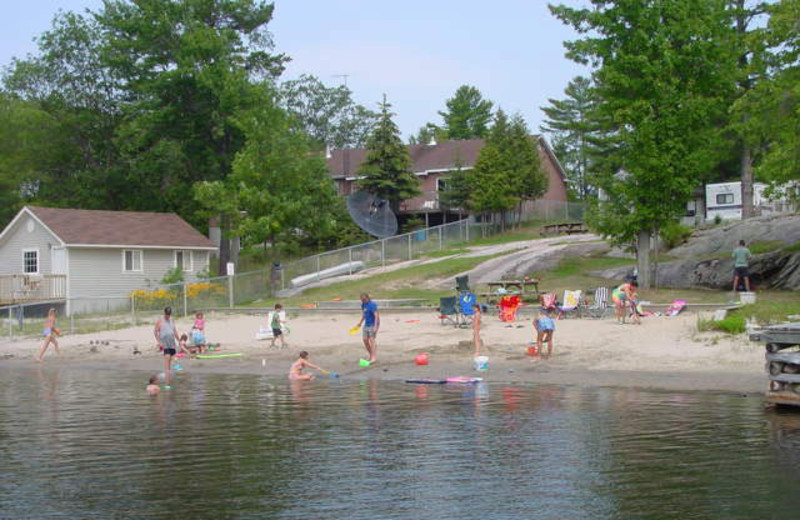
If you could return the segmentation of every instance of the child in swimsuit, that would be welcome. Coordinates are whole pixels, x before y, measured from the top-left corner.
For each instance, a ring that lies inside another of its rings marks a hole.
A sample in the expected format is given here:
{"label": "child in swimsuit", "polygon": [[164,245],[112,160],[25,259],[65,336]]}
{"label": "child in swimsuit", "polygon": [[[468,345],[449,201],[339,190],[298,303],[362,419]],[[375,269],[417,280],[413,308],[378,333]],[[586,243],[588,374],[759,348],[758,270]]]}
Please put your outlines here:
{"label": "child in swimsuit", "polygon": [[160,388],[157,383],[158,383],[158,376],[152,376],[149,380],[149,384],[147,385],[146,390],[147,394],[152,396],[160,394]]}
{"label": "child in swimsuit", "polygon": [[547,310],[541,310],[539,316],[533,323],[534,327],[537,332],[537,351],[540,355],[543,351],[543,346],[544,342],[547,342],[548,348],[547,354],[543,357],[549,358],[552,353],[553,347],[553,337],[555,329],[555,323],[551,316],[551,311]]}
{"label": "child in swimsuit", "polygon": [[57,354],[61,354],[56,336],[60,333],[56,328],[56,312],[55,308],[51,308],[48,313],[43,332],[44,341],[35,360],[40,363],[49,345],[52,343],[55,349]]}
{"label": "child in swimsuit", "polygon": [[619,286],[612,291],[612,300],[615,306],[615,313],[618,321],[624,324],[625,322],[625,309],[631,300],[631,296],[635,293],[635,289],[639,284],[635,281],[625,283]]}
{"label": "child in swimsuit", "polygon": [[204,334],[204,328],[205,324],[203,312],[197,312],[196,314],[194,323],[191,330],[191,341],[194,346],[198,348],[199,352],[202,353],[206,342]]}
{"label": "child in swimsuit", "polygon": [[473,305],[474,312],[472,324],[473,328],[473,341],[475,350],[473,355],[477,357],[480,355],[480,349],[482,345],[482,341],[480,336],[481,322],[481,317],[482,317],[480,305],[478,304]]}
{"label": "child in swimsuit", "polygon": [[312,374],[302,372],[305,367],[310,367],[324,373],[328,373],[329,372],[307,361],[309,355],[307,351],[303,351],[299,353],[299,358],[291,365],[289,374],[288,376],[290,380],[313,380],[315,376]]}

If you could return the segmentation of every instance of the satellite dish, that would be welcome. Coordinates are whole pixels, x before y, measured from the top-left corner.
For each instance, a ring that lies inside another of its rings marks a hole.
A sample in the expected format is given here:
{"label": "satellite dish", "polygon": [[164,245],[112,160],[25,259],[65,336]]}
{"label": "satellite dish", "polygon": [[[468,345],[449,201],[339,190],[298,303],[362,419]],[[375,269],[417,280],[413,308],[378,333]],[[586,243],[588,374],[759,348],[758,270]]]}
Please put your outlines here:
{"label": "satellite dish", "polygon": [[351,217],[359,227],[370,235],[380,238],[390,237],[396,234],[398,229],[398,224],[397,219],[392,211],[388,202],[364,191],[358,191],[347,197],[347,205],[348,211]]}

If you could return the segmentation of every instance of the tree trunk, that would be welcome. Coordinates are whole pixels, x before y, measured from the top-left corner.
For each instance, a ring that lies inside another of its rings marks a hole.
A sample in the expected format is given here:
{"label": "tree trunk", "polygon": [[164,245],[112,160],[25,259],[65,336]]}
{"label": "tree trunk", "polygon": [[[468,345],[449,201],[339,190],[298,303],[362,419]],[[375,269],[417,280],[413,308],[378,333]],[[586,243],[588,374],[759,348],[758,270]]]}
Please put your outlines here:
{"label": "tree trunk", "polygon": [[747,145],[743,143],[741,153],[741,186],[742,208],[742,219],[752,218],[754,215],[753,171],[752,149]]}
{"label": "tree trunk", "polygon": [[648,230],[643,230],[638,232],[637,241],[637,258],[638,284],[641,289],[645,290],[650,289],[651,268],[650,261],[650,246],[651,232]]}
{"label": "tree trunk", "polygon": [[230,221],[228,217],[223,214],[220,218],[220,238],[219,261],[219,268],[218,275],[222,276],[226,275],[227,264],[230,259]]}
{"label": "tree trunk", "polygon": [[658,288],[658,279],[659,257],[659,251],[660,229],[656,229],[653,239],[653,265],[652,282],[652,286],[654,289]]}

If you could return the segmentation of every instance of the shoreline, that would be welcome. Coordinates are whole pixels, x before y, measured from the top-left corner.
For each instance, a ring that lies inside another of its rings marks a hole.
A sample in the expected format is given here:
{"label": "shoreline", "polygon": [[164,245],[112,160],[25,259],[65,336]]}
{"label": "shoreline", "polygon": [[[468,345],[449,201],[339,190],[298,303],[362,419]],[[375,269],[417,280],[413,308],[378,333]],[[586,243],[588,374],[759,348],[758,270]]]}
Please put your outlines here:
{"label": "shoreline", "polygon": [[[675,391],[713,391],[764,395],[767,387],[762,346],[749,342],[746,337],[696,332],[697,315],[683,314],[674,318],[659,317],[645,318],[643,325],[620,325],[614,320],[567,319],[558,321],[553,358],[540,361],[524,354],[534,337],[530,318],[521,315],[519,322],[508,325],[487,313],[482,335],[485,346],[481,353],[490,357],[488,372],[473,371],[471,330],[441,325],[437,315],[429,311],[393,313],[390,309],[381,313],[381,329],[378,339],[378,364],[368,368],[360,368],[357,361],[366,354],[360,336],[350,336],[347,332],[357,319],[353,313],[290,316],[289,349],[268,349],[269,341],[257,341],[253,338],[266,317],[247,315],[207,316],[207,336],[212,343],[222,343],[221,353],[242,353],[242,357],[204,360],[183,358],[174,360],[185,368],[180,374],[254,374],[284,380],[300,349],[309,351],[313,363],[341,375],[341,379],[401,381],[419,378],[442,379],[455,376],[478,376],[490,383],[636,388]],[[153,347],[152,325],[59,338],[62,354],[58,357],[50,347],[41,366],[32,360],[41,343],[40,339],[0,340],[0,368],[21,369],[53,368],[138,371],[153,374],[162,371],[163,358]],[[430,354],[430,365],[416,367],[412,358],[421,351]],[[191,319],[178,319],[177,326],[182,331],[191,327]],[[134,356],[134,347],[143,354]]]}

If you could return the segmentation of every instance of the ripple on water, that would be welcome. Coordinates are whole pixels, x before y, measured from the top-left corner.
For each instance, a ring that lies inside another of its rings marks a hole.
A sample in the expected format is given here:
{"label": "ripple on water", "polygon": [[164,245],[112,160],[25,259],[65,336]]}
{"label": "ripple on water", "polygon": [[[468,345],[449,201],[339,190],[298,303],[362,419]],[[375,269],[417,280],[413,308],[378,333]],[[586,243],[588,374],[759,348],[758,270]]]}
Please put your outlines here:
{"label": "ripple on water", "polygon": [[180,374],[174,390],[153,399],[144,395],[142,373],[45,369],[39,370],[3,370],[0,391],[0,511],[11,518],[157,517],[226,518],[563,518],[768,518],[797,505],[800,422],[797,414],[764,413],[760,398],[719,394],[647,392],[633,389],[585,389],[551,386],[482,385],[475,387],[423,387],[375,381],[295,384],[258,377]]}

